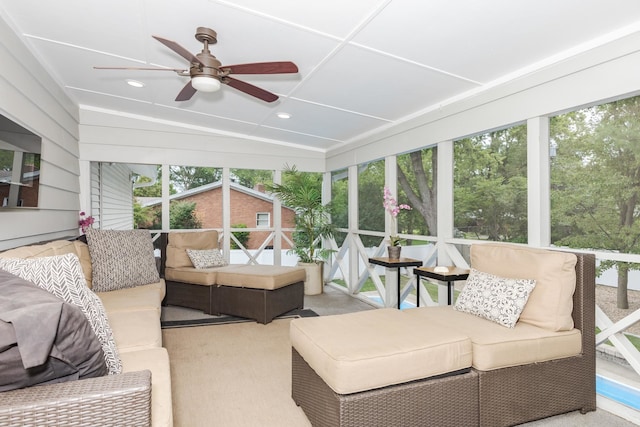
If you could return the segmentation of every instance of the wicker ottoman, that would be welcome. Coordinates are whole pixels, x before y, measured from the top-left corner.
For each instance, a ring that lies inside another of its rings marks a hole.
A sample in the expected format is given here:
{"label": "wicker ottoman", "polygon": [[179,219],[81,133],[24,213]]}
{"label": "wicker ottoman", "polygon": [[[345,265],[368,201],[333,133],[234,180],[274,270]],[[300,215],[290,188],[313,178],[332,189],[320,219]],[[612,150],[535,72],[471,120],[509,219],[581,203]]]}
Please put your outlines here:
{"label": "wicker ottoman", "polygon": [[272,321],[275,317],[295,309],[302,309],[304,304],[304,282],[306,275],[304,268],[281,266],[255,265],[247,265],[233,269],[219,270],[216,280],[218,284],[217,290],[218,308],[219,313],[254,319],[258,322],[266,324]]}
{"label": "wicker ottoman", "polygon": [[470,426],[478,424],[478,374],[471,370],[471,341],[464,335],[436,329],[423,324],[414,324],[403,312],[396,309],[381,309],[335,316],[293,319],[291,323],[292,361],[292,399],[303,409],[313,426]]}

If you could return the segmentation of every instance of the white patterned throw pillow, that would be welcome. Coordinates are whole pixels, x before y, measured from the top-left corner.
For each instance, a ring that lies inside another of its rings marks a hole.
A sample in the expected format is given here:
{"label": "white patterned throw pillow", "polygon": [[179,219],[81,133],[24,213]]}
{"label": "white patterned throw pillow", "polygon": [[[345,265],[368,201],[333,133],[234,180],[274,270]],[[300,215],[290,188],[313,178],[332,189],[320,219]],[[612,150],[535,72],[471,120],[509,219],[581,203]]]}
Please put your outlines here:
{"label": "white patterned throw pillow", "polygon": [[504,278],[476,270],[471,268],[465,287],[459,295],[454,306],[455,310],[469,313],[511,328],[515,326],[537,281],[529,279],[518,279]]}
{"label": "white patterned throw pillow", "polygon": [[92,266],[92,288],[94,292],[105,292],[158,282],[160,278],[155,259],[153,244],[150,233],[146,230],[110,230],[88,229],[86,233]]}
{"label": "white patterned throw pillow", "polygon": [[207,268],[224,266],[228,265],[222,254],[219,249],[198,250],[192,249],[186,249],[187,254],[196,269],[202,269]]}
{"label": "white patterned throw pillow", "polygon": [[66,302],[79,307],[88,320],[91,327],[101,344],[109,374],[117,374],[122,372],[122,365],[112,332],[101,300],[87,286],[79,259],[74,253],[65,255],[25,259],[19,258],[0,258],[0,268],[25,280],[29,281],[46,290]]}

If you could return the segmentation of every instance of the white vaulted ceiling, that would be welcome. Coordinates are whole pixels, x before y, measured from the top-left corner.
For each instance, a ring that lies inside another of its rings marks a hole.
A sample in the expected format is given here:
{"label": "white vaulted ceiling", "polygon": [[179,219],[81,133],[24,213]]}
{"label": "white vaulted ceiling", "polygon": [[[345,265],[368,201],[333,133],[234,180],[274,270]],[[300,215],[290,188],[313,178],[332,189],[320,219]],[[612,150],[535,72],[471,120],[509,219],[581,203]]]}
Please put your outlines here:
{"label": "white vaulted ceiling", "polygon": [[[339,147],[425,111],[521,76],[640,29],[640,1],[634,0],[328,0],[317,1],[295,0],[113,0],[106,2],[82,0],[61,0],[45,2],[34,0],[0,0],[0,12],[51,74],[79,106],[144,116],[266,140],[283,142],[319,151]],[[225,85],[216,93],[197,93],[189,102],[173,101],[188,79],[170,71],[96,70],[92,66],[188,68],[187,61],[151,37],[155,35],[177,42],[195,54],[203,47],[194,37],[196,27],[210,27],[218,33],[218,42],[210,50],[224,65],[269,61],[293,61],[299,68],[299,74],[234,76],[279,95],[280,100],[268,104]],[[147,86],[137,89],[126,84],[126,79],[138,80]],[[292,115],[287,121],[277,117],[279,111]]]}

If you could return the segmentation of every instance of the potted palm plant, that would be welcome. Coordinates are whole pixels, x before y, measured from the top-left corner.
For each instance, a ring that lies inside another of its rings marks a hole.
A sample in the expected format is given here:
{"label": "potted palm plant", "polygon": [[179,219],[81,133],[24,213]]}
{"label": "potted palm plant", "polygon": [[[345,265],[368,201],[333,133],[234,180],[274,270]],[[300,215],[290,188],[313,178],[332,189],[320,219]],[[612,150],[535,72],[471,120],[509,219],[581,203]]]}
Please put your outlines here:
{"label": "potted palm plant", "polygon": [[298,171],[295,166],[286,166],[283,184],[274,184],[266,185],[267,190],[280,199],[283,205],[295,210],[295,229],[293,233],[293,248],[288,252],[295,254],[298,258],[298,265],[304,267],[307,272],[307,278],[305,282],[305,294],[312,295],[323,293],[323,268],[324,262],[333,251],[322,246],[322,240],[333,236],[334,228],[331,219],[329,205],[322,205],[322,184],[317,175]]}

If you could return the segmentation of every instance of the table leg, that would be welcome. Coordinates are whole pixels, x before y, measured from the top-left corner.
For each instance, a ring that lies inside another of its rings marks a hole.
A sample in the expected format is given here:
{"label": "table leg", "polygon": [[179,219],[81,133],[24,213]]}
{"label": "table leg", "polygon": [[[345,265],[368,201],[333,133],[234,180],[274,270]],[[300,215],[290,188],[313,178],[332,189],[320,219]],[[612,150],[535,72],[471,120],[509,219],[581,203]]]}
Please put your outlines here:
{"label": "table leg", "polygon": [[400,272],[400,268],[397,268],[397,308],[400,309],[401,309],[401,299],[400,301],[401,293],[401,281],[400,276],[401,276]]}
{"label": "table leg", "polygon": [[451,281],[448,281],[447,284],[447,289],[448,293],[447,297],[448,301],[448,305],[452,305],[453,291],[453,286],[451,286],[455,283]]}
{"label": "table leg", "polygon": [[420,276],[415,275],[416,281],[416,299],[417,297],[416,303],[416,307],[419,307],[420,305],[420,294],[421,280]]}

